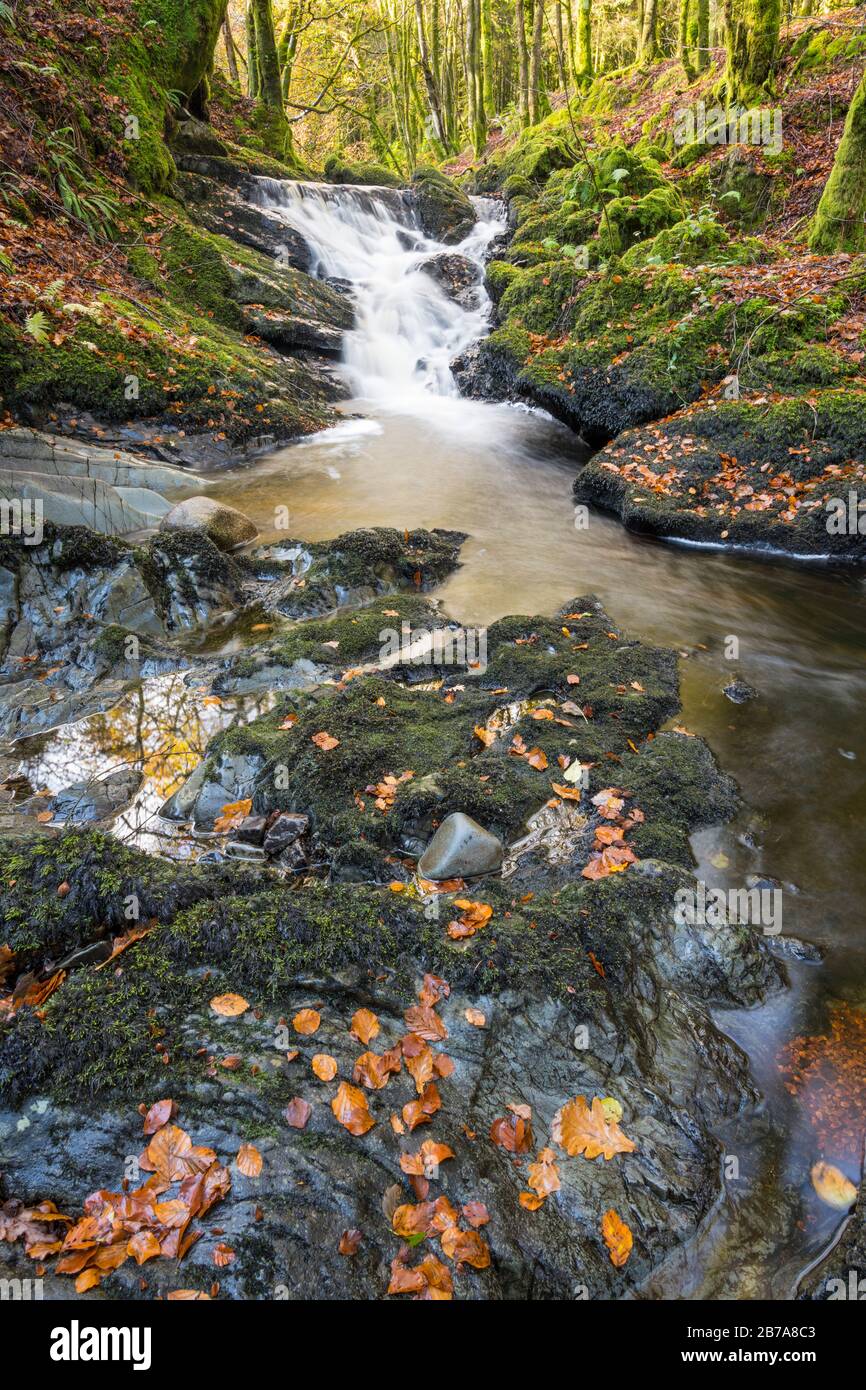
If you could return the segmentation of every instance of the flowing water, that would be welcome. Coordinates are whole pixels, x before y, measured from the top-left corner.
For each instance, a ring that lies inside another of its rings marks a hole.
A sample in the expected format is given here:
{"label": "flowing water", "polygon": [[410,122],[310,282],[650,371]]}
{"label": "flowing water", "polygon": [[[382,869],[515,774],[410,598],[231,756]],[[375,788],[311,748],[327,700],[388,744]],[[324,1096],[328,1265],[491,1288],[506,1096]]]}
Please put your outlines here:
{"label": "flowing water", "polygon": [[[483,332],[488,307],[483,292],[466,308],[451,302],[419,267],[441,248],[420,234],[396,193],[262,182],[262,200],[305,235],[318,254],[317,274],[352,281],[357,327],[347,338],[344,367],[353,398],[342,406],[345,423],[213,481],[210,494],[237,506],[257,522],[264,540],[287,538],[276,522],[288,507],[291,536],[310,542],[361,526],[444,527],[468,532],[460,567],[437,593],[449,615],[479,625],[510,613],[550,613],[579,594],[597,593],[615,622],[636,636],[680,651],[683,711],[679,722],[704,737],[741,786],[746,808],[735,823],[694,837],[700,877],[712,884],[740,886],[749,873],[769,874],[784,883],[784,928],[825,948],[824,964],[789,964],[792,989],[758,1010],[719,1014],[717,1022],[748,1051],[768,1121],[763,1137],[742,1154],[742,1173],[703,1239],[651,1292],[654,1296],[787,1298],[796,1274],[828,1241],[840,1217],[812,1194],[808,1171],[818,1157],[839,1165],[856,1183],[862,1157],[844,1124],[816,1127],[808,1104],[788,1095],[779,1072],[778,1049],[795,1034],[824,1031],[831,1001],[866,1008],[866,859],[863,855],[866,673],[866,598],[859,578],[634,538],[610,518],[593,513],[585,530],[575,526],[570,483],[588,452],[574,435],[538,411],[462,400],[453,385],[447,362]],[[457,252],[477,262],[501,226],[495,205],[481,203],[479,224]],[[759,699],[737,707],[721,691],[734,676],[757,687]],[[803,1201],[803,1220],[791,1231],[779,1214],[786,1191]]]}

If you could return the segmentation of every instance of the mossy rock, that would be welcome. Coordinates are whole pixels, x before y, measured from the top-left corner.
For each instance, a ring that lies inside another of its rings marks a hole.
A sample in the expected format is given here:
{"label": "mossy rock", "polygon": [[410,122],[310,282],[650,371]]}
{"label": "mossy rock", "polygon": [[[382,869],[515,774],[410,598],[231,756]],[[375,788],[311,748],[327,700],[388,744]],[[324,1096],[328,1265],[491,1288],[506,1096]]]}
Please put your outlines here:
{"label": "mossy rock", "polygon": [[599,243],[603,251],[620,255],[635,245],[655,237],[657,233],[681,221],[685,210],[680,196],[671,188],[658,187],[638,198],[630,196],[615,198],[607,205],[599,226]]}
{"label": "mossy rock", "polygon": [[468,196],[449,178],[435,169],[421,168],[414,171],[409,195],[422,230],[428,237],[448,245],[458,244],[468,235],[477,220],[476,212]]}
{"label": "mossy rock", "polygon": [[405,181],[397,174],[383,165],[375,163],[353,163],[346,161],[340,154],[331,154],[325,161],[323,170],[326,180],[336,184],[373,186],[397,188],[405,186]]}

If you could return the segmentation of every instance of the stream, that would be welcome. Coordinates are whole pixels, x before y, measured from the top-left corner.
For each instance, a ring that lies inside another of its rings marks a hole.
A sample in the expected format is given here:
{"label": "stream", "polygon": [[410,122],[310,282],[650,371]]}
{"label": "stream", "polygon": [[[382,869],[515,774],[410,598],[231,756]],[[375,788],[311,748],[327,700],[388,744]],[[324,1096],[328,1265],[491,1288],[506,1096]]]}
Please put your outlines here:
{"label": "stream", "polygon": [[[352,282],[358,322],[346,340],[343,369],[353,397],[342,404],[343,424],[211,480],[208,495],[242,509],[260,528],[260,541],[325,539],[362,526],[441,527],[467,532],[461,566],[434,595],[450,616],[481,626],[509,613],[551,613],[577,595],[596,593],[615,621],[634,637],[675,648],[681,655],[682,712],[675,722],[704,738],[741,787],[745,807],[734,822],[694,837],[699,879],[718,886],[741,886],[748,875],[769,875],[783,884],[784,932],[813,942],[826,952],[823,964],[788,961],[791,988],[757,1010],[718,1014],[717,1023],[747,1051],[763,1102],[758,1135],[739,1151],[734,1133],[719,1135],[724,1152],[739,1155],[742,1174],[696,1247],[654,1278],[650,1297],[790,1297],[797,1274],[828,1243],[840,1218],[812,1192],[808,1170],[821,1157],[859,1181],[861,1155],[838,1134],[816,1130],[805,1097],[789,1095],[778,1065],[778,1049],[796,1034],[822,1032],[830,1001],[866,1006],[866,860],[860,854],[866,820],[863,775],[866,759],[866,600],[861,579],[815,566],[794,566],[640,539],[597,512],[582,529],[572,504],[570,484],[589,451],[572,433],[537,410],[463,400],[456,392],[447,363],[483,333],[490,307],[482,290],[466,306],[451,301],[420,268],[424,260],[448,249],[480,265],[487,245],[503,229],[497,206],[479,200],[479,223],[460,248],[443,248],[421,236],[386,192],[262,181],[262,200],[307,238],[318,256],[315,274]],[[162,677],[158,699],[124,704],[127,729],[147,755],[163,746],[154,707],[169,713],[176,766],[154,768],[138,803],[147,818],[197,761],[209,737],[238,715],[255,718],[262,704],[201,710],[178,677]],[[37,786],[59,781],[111,765],[111,750],[125,743],[106,715],[72,731],[59,730],[18,764]],[[802,1197],[804,1218],[794,1235],[783,1233],[777,1214],[790,1193]],[[722,691],[736,677],[755,687],[758,698],[737,706]],[[135,832],[126,812],[117,833]]]}

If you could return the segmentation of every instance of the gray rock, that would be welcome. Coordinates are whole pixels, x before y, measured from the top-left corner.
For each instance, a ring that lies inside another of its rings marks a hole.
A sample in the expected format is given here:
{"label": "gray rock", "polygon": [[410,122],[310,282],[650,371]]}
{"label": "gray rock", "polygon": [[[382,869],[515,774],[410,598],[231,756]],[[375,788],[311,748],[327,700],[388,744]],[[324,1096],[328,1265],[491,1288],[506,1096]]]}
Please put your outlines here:
{"label": "gray rock", "polygon": [[482,278],[480,268],[466,257],[456,253],[444,252],[426,259],[418,268],[435,281],[448,297],[464,307],[471,307],[477,297],[477,288]]}
{"label": "gray rock", "polygon": [[735,704],[742,704],[758,697],[758,691],[746,682],[738,678],[728,683],[723,689],[725,696]]}
{"label": "gray rock", "polygon": [[254,523],[240,511],[205,496],[195,496],[175,505],[160,521],[160,530],[190,530],[207,535],[221,550],[232,550],[254,539],[258,533]]}
{"label": "gray rock", "polygon": [[463,812],[455,812],[446,817],[437,830],[418,863],[418,871],[425,879],[438,880],[459,877],[471,877],[498,871],[502,863],[504,849],[500,840]]}
{"label": "gray rock", "polygon": [[174,149],[189,155],[224,157],[228,156],[228,150],[209,124],[191,117],[178,123],[173,133],[171,142]]}
{"label": "gray rock", "polygon": [[288,846],[293,844],[307,831],[309,824],[309,817],[303,814],[286,812],[279,815],[267,831],[264,838],[264,848],[267,855],[274,856],[280,855]]}

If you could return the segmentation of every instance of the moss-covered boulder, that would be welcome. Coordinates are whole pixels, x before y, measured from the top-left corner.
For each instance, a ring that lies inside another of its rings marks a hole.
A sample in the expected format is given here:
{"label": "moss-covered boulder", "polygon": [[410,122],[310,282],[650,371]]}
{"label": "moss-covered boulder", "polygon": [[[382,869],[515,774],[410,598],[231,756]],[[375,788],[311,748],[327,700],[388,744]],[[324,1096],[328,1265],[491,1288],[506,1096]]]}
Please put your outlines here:
{"label": "moss-covered boulder", "polygon": [[404,186],[405,181],[392,170],[381,164],[373,163],[360,163],[346,161],[339,153],[327,156],[323,168],[324,176],[330,182],[338,184],[398,188]]}
{"label": "moss-covered boulder", "polygon": [[683,410],[651,429],[626,432],[594,458],[574,481],[575,496],[613,511],[631,528],[648,534],[861,563],[866,557],[866,519],[858,501],[866,488],[866,439],[863,425],[866,396],[860,385],[858,389],[819,391],[807,398],[731,401]]}
{"label": "moss-covered boulder", "polygon": [[453,181],[434,169],[421,168],[415,171],[412,176],[409,198],[419,224],[425,235],[436,241],[450,245],[459,243],[469,234],[477,219],[475,209],[467,196]]}

